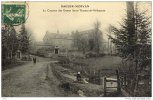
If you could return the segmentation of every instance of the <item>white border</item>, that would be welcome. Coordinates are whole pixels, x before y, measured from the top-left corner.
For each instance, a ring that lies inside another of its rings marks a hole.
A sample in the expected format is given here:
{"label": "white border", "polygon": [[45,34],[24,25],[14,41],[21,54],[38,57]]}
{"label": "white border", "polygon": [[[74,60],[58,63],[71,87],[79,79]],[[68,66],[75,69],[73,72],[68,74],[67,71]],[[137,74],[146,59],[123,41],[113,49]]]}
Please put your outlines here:
{"label": "white border", "polygon": [[[127,100],[125,99],[130,100],[150,100],[153,98],[151,97],[152,98],[148,97],[2,97],[2,95],[0,99],[5,100],[28,100],[26,99],[31,100],[35,100],[35,99],[39,100],[43,100],[41,99],[46,100],[52,100],[50,99],[58,100],[62,99],[65,100],[69,99],[70,100],[70,99],[77,100],[75,99],[86,100],[98,100],[96,99],[101,100],[125,100],[123,99]],[[152,0],[43,0],[45,1],[41,0],[25,0],[28,1],[44,1],[42,2],[49,1],[56,1],[60,2],[60,1],[62,2],[67,1],[65,2],[72,1],[77,1],[84,2],[82,1],[97,2],[106,2],[110,1],[108,2],[114,1],[118,2],[123,1],[151,1],[152,3]],[[25,1],[23,0],[1,0],[4,1]],[[0,51],[1,51],[1,37],[0,39]],[[2,60],[0,57],[0,64],[1,64],[1,60]],[[2,78],[0,76],[0,82]],[[0,52],[0,56],[1,56],[1,54],[2,52]],[[2,87],[1,86],[0,91],[1,91]],[[1,10],[1,6],[0,4],[0,8]],[[1,12],[0,15],[1,17]],[[153,73],[153,68],[152,71]],[[152,89],[153,91],[153,86]],[[153,97],[153,92],[152,95]],[[1,18],[0,20],[1,22]],[[0,68],[1,70],[1,66]],[[1,81],[0,84],[1,85]],[[152,41],[153,43],[153,40]],[[152,53],[153,55],[153,52]]]}

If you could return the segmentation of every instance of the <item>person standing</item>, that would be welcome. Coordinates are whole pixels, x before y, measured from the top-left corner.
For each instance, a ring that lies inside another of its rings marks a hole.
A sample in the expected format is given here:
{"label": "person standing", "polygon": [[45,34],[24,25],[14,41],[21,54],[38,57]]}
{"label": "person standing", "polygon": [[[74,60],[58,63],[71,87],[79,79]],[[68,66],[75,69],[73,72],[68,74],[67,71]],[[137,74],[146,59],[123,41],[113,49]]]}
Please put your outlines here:
{"label": "person standing", "polygon": [[76,80],[80,82],[81,81],[81,77],[80,72],[78,72],[76,78],[78,79]]}
{"label": "person standing", "polygon": [[33,58],[33,65],[34,63],[34,56]]}
{"label": "person standing", "polygon": [[33,63],[36,64],[36,59],[37,58],[33,57]]}
{"label": "person standing", "polygon": [[37,61],[35,56],[35,63],[36,65],[36,61]]}

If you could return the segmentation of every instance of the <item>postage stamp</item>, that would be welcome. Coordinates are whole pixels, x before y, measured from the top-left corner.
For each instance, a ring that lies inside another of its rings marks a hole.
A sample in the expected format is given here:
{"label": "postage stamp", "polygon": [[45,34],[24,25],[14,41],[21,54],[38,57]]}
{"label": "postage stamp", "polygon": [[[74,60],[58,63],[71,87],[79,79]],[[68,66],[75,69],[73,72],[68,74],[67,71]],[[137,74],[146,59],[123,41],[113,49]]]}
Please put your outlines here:
{"label": "postage stamp", "polygon": [[16,3],[6,3],[2,4],[2,22],[3,24],[14,25],[20,24],[24,23],[26,18],[25,19],[26,11],[26,4],[24,3],[21,4],[20,2],[20,4]]}

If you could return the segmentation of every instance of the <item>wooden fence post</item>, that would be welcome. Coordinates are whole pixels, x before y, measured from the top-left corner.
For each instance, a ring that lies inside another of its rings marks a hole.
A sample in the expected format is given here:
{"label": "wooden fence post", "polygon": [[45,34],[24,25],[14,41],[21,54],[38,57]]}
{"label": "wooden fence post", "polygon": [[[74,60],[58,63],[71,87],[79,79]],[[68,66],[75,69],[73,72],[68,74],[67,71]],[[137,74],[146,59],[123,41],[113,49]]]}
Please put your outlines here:
{"label": "wooden fence post", "polygon": [[119,94],[121,90],[120,83],[119,74],[118,70],[116,70],[117,80],[117,91]]}
{"label": "wooden fence post", "polygon": [[128,85],[127,84],[126,79],[126,74],[124,74],[124,86]]}
{"label": "wooden fence post", "polygon": [[123,76],[121,76],[120,79],[120,86],[123,86]]}
{"label": "wooden fence post", "polygon": [[137,74],[136,76],[136,80],[134,90],[134,95],[135,97],[137,93],[138,81],[139,76]]}
{"label": "wooden fence post", "polygon": [[104,96],[106,96],[106,77],[104,77]]}
{"label": "wooden fence post", "polygon": [[49,77],[49,67],[47,63],[46,72],[46,79],[50,78]]}

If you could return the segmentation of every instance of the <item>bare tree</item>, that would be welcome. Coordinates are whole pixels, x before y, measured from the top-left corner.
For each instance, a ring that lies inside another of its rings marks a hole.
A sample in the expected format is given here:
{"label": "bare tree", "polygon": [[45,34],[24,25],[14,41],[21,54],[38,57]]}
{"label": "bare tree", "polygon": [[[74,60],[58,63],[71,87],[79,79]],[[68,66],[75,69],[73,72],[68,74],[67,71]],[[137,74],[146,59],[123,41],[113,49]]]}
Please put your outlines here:
{"label": "bare tree", "polygon": [[95,48],[95,50],[98,55],[100,51],[101,42],[102,40],[101,35],[102,35],[100,31],[101,24],[100,21],[96,21],[94,24],[94,40],[95,44],[94,42]]}
{"label": "bare tree", "polygon": [[26,27],[25,29],[25,25],[22,25],[21,30],[19,36],[19,44],[20,46],[19,47],[22,53],[27,53],[29,50],[29,44],[30,40],[28,39],[30,39],[30,35],[28,33]]}

